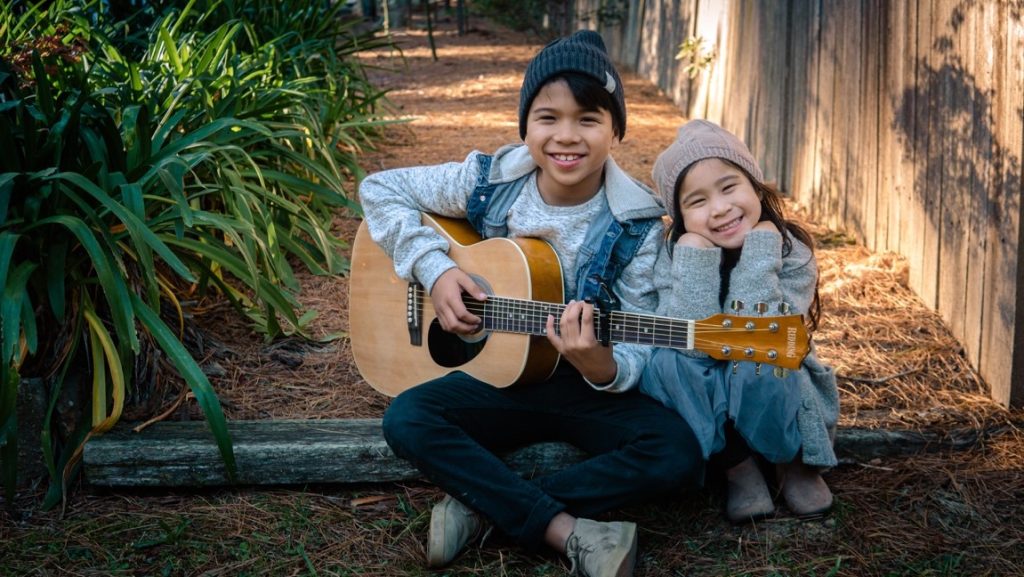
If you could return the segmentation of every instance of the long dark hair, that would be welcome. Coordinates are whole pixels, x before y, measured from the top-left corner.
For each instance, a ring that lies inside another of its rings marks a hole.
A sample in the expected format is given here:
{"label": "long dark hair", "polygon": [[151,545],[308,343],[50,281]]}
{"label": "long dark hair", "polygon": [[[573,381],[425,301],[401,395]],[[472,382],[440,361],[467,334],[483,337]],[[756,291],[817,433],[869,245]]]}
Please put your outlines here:
{"label": "long dark hair", "polygon": [[[789,235],[783,233],[782,257],[788,256],[792,250],[792,242],[791,235],[807,246],[814,253],[814,241],[812,235],[803,227],[795,221],[785,219],[781,193],[775,188],[759,181],[751,176],[747,170],[727,159],[718,159],[738,169],[751,184],[761,200],[761,221],[769,220],[779,231],[789,231]],[[670,249],[674,249],[674,245],[686,231],[678,199],[679,190],[687,174],[696,163],[693,163],[680,173],[675,184],[672,204],[673,210],[672,225],[667,234],[667,240]],[[742,249],[732,250],[725,249],[720,270],[722,280],[719,298],[719,303],[723,304],[729,289],[729,283],[731,272],[738,261]],[[821,310],[818,287],[818,279],[816,278],[813,298],[807,314],[808,318],[808,328],[812,331],[817,329]]]}

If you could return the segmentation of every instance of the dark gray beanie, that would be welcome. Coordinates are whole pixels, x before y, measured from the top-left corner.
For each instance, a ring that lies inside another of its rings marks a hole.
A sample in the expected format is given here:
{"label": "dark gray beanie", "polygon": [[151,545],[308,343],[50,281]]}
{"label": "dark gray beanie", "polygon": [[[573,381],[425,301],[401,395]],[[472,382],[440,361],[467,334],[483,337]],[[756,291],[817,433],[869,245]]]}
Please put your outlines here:
{"label": "dark gray beanie", "polygon": [[567,72],[581,73],[596,79],[613,97],[613,102],[618,109],[611,112],[621,118],[624,132],[626,113],[623,90],[621,80],[607,52],[602,38],[598,33],[590,30],[580,30],[569,36],[554,40],[543,48],[531,61],[527,67],[521,90],[519,112],[519,123],[520,137],[525,139],[528,113],[533,100],[539,91],[551,77]]}
{"label": "dark gray beanie", "polygon": [[675,216],[676,186],[680,175],[690,166],[698,161],[710,158],[726,159],[743,168],[759,183],[763,183],[763,175],[754,157],[746,145],[730,132],[716,124],[702,119],[688,121],[679,129],[676,138],[669,147],[659,155],[652,170],[652,178],[670,216]]}

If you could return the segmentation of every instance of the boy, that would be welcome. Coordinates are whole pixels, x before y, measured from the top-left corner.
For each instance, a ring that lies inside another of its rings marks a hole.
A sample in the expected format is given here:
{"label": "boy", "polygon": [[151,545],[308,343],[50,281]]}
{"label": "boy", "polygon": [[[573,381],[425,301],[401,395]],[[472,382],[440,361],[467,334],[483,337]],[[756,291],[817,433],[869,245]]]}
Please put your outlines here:
{"label": "boy", "polygon": [[[568,303],[561,318],[547,318],[547,337],[563,357],[553,375],[543,382],[498,389],[459,371],[409,389],[394,399],[383,419],[384,436],[396,454],[410,461],[449,495],[433,508],[428,541],[428,565],[436,567],[449,563],[489,522],[531,550],[546,544],[569,558],[574,573],[592,577],[631,576],[636,552],[636,525],[628,522],[598,522],[585,518],[700,480],[703,465],[693,432],[678,416],[634,390],[651,349],[632,344],[603,345],[595,340],[592,300],[638,313],[655,309],[657,296],[650,277],[662,232],[662,209],[648,189],[623,173],[609,156],[625,133],[626,117],[621,81],[598,33],[581,31],[546,45],[528,65],[521,90],[519,124],[524,144],[503,147],[492,157],[473,151],[464,162],[385,171],[366,177],[359,190],[370,234],[392,259],[398,276],[421,283],[430,294],[441,328],[459,334],[474,334],[482,322],[462,302],[463,293],[480,301],[487,298],[483,290],[447,256],[447,241],[421,222],[421,211],[468,219],[484,236],[535,237],[549,241],[561,261]],[[528,480],[511,471],[494,452],[546,440],[570,441],[591,457],[564,470]]]}

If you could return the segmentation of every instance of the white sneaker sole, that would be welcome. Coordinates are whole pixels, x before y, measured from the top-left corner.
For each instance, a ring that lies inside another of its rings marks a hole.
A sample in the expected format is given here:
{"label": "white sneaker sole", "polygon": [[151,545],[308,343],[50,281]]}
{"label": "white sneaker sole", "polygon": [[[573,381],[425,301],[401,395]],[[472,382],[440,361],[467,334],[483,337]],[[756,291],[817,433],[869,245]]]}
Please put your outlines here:
{"label": "white sneaker sole", "polygon": [[446,510],[447,500],[443,501],[435,505],[432,510],[428,535],[427,565],[432,568],[445,566],[452,561],[455,557],[446,558],[445,554],[446,546],[446,535],[445,531],[446,521]]}

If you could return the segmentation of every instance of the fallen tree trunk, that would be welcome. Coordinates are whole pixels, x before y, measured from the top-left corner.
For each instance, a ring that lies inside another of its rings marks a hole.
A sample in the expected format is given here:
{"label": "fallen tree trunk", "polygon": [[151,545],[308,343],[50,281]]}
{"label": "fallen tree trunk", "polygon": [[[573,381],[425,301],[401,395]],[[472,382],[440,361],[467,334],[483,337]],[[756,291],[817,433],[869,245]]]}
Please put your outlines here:
{"label": "fallen tree trunk", "polygon": [[[281,485],[335,483],[391,482],[420,478],[419,472],[406,461],[395,456],[382,438],[380,419],[347,419],[343,420],[265,420],[228,422],[238,468],[238,485]],[[131,431],[131,424],[122,424],[86,444],[83,456],[85,479],[92,485],[118,487],[188,487],[229,485],[217,445],[204,421],[156,423],[138,433]],[[934,451],[966,449],[976,444],[980,435],[976,433],[957,437],[916,432],[845,428],[838,431],[835,446],[840,459],[845,462],[868,461],[876,458]],[[572,446],[562,443],[541,443],[515,451],[505,457],[512,468],[523,475],[535,475],[559,469],[582,458],[583,454]]]}

